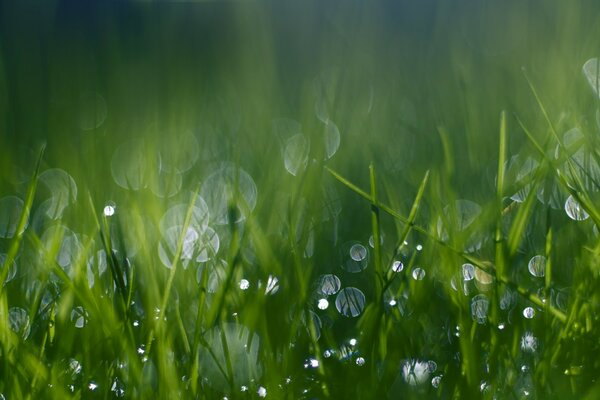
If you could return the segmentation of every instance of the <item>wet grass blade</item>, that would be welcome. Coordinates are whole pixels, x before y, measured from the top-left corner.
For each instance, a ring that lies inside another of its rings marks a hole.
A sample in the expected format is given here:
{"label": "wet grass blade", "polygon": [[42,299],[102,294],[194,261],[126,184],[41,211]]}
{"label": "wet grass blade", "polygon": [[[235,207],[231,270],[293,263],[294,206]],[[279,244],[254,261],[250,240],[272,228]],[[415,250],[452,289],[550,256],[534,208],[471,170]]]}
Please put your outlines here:
{"label": "wet grass blade", "polygon": [[23,209],[20,216],[15,235],[10,244],[9,249],[4,264],[0,273],[0,296],[3,292],[5,283],[8,275],[10,265],[14,262],[20,247],[26,226],[28,221],[36,191],[38,180],[41,161],[43,157],[45,149],[45,145],[44,144],[40,150],[30,182],[28,186]]}

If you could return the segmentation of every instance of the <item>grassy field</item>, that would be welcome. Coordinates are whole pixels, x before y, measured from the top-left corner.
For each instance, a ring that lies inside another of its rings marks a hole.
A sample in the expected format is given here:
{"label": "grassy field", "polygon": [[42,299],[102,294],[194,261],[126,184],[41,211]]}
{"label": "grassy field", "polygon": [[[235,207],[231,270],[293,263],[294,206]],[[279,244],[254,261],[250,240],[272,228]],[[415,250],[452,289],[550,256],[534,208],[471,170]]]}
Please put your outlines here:
{"label": "grassy field", "polygon": [[63,1],[0,3],[0,399],[77,398],[320,399],[539,399],[595,399],[600,397],[600,102],[600,6],[591,1],[475,1],[351,2],[116,2],[109,5]]}

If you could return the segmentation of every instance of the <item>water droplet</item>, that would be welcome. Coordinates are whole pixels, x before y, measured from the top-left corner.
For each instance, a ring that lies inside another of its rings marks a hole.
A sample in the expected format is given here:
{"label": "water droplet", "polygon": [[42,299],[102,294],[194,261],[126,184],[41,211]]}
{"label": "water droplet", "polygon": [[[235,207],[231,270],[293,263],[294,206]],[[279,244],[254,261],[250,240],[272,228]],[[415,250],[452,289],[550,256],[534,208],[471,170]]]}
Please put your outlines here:
{"label": "water droplet", "polygon": [[82,366],[80,362],[78,360],[74,359],[70,359],[69,362],[69,369],[73,379],[74,379],[76,375],[80,374],[82,371]]}
{"label": "water droplet", "polygon": [[350,346],[356,346],[357,342],[358,341],[354,338],[350,339],[349,342]]}
{"label": "water droplet", "polygon": [[239,286],[241,290],[247,290],[250,286],[250,282],[246,279],[241,279],[239,283]]}
{"label": "water droplet", "polygon": [[397,260],[392,263],[392,267],[391,268],[393,272],[400,272],[403,270],[404,266],[402,262],[398,260]]}
{"label": "water droplet", "polygon": [[265,289],[265,294],[268,295],[273,295],[279,291],[279,280],[276,276],[269,275]]}
{"label": "water droplet", "polygon": [[341,290],[338,294],[335,302],[337,311],[343,315],[347,317],[355,317],[361,314],[364,308],[365,304],[365,297],[363,293],[359,289],[352,287],[348,287]]}
{"label": "water droplet", "polygon": [[103,210],[103,213],[106,217],[110,217],[114,215],[115,214],[116,206],[113,204],[115,203],[110,203],[106,205]]}
{"label": "water droplet", "polygon": [[412,272],[412,276],[414,280],[422,280],[424,279],[426,275],[426,271],[423,269],[419,267],[415,267]]}
{"label": "water droplet", "polygon": [[596,96],[600,96],[600,81],[599,62],[598,58],[591,58],[585,62],[582,68],[584,74],[590,86],[593,90]]}
{"label": "water droplet", "polygon": [[416,250],[420,252],[421,250],[422,252],[423,246],[420,244],[419,244],[416,246]]}
{"label": "water droplet", "polygon": [[322,275],[319,279],[318,284],[318,290],[323,294],[328,296],[336,294],[341,288],[341,284],[340,279],[335,275],[331,274]]}
{"label": "water droplet", "polygon": [[111,386],[111,391],[115,396],[116,397],[120,398],[125,396],[125,387],[123,383],[116,377],[115,377]]}
{"label": "water droplet", "polygon": [[522,188],[515,193],[509,198],[512,200],[519,203],[524,202],[528,194],[531,189],[531,185],[530,181],[534,172],[538,165],[537,161],[530,157],[525,158],[519,155],[515,155],[504,165],[507,170],[506,177],[515,182],[515,186]]}
{"label": "water droplet", "polygon": [[438,388],[441,382],[442,377],[443,376],[439,375],[432,378],[431,383],[434,388]]}
{"label": "water droplet", "polygon": [[[159,228],[162,235],[165,236],[170,228],[178,226],[179,227],[183,227],[185,223],[185,219],[190,205],[185,203],[180,203],[169,208],[161,218],[159,224]],[[192,208],[192,215],[189,223],[188,228],[192,229],[199,234],[204,232],[208,228],[209,214],[208,206],[207,205],[202,197],[198,196]]]}
{"label": "water droplet", "polygon": [[487,320],[487,316],[489,307],[489,299],[485,295],[481,294],[473,297],[471,301],[471,311],[473,320],[480,324],[485,324]]}
{"label": "water droplet", "polygon": [[196,260],[198,262],[206,262],[210,260],[215,257],[219,250],[220,246],[220,241],[219,237],[215,231],[211,227],[207,227],[205,231],[200,234],[197,241],[198,243],[198,247],[196,250],[197,255]]}
{"label": "water droplet", "polygon": [[367,256],[367,250],[363,245],[359,244],[354,244],[350,249],[350,254],[351,258],[355,261],[360,261],[364,260]]}
{"label": "water droplet", "polygon": [[543,255],[537,255],[533,257],[529,261],[528,265],[528,269],[531,275],[535,276],[536,277],[544,277],[545,273],[546,259]]}
{"label": "water droplet", "polygon": [[0,238],[11,238],[16,234],[20,217],[23,211],[24,205],[23,201],[19,198],[15,196],[7,196],[0,199]]}
{"label": "water droplet", "polygon": [[523,316],[528,319],[532,319],[535,315],[535,310],[531,307],[526,307],[523,311]]}
{"label": "water droplet", "polygon": [[513,305],[515,301],[516,294],[510,289],[508,288],[504,288],[501,295],[499,304],[501,309],[505,311],[510,309]]}
{"label": "water droplet", "polygon": [[421,384],[429,380],[430,373],[429,366],[427,362],[416,359],[408,359],[403,361],[401,365],[401,371],[403,379],[411,386],[416,386]]}
{"label": "water droplet", "polygon": [[534,353],[537,349],[538,345],[538,341],[536,337],[534,336],[532,332],[528,331],[526,331],[521,338],[520,345],[522,351],[529,353]]}
{"label": "water droplet", "polygon": [[363,366],[365,363],[365,359],[362,357],[358,357],[355,362],[357,366]]}
{"label": "water droplet", "polygon": [[18,307],[13,307],[9,309],[8,322],[11,330],[16,333],[22,338],[25,339],[29,336],[30,330],[30,321],[29,316],[26,310],[22,308]]}
{"label": "water droplet", "polygon": [[317,306],[320,310],[324,310],[328,308],[329,304],[328,300],[324,298],[322,298],[318,300]]}
{"label": "water droplet", "polygon": [[93,381],[90,381],[88,385],[88,389],[91,391],[95,391],[98,387],[98,384]]}
{"label": "water droplet", "polygon": [[358,273],[367,268],[369,259],[369,253],[367,248],[360,243],[356,242],[349,242],[344,244],[341,248],[342,256],[342,268],[347,271],[353,273]]}
{"label": "water droplet", "polygon": [[258,396],[262,398],[266,397],[267,393],[267,389],[260,385],[257,391]]}
{"label": "water droplet", "polygon": [[566,214],[573,220],[578,221],[586,220],[589,216],[589,215],[578,202],[574,199],[571,194],[567,199],[564,206]]}
{"label": "water droplet", "polygon": [[86,325],[88,317],[88,315],[84,308],[80,306],[76,306],[71,312],[71,322],[73,322],[75,327],[78,328],[82,328]]}
{"label": "water droplet", "polygon": [[[205,179],[201,187],[200,195],[206,201],[213,223],[219,225],[226,225],[231,222],[238,223],[246,219],[247,214],[255,208],[257,200],[257,188],[251,176],[242,169],[232,164],[225,164]],[[236,219],[230,222],[230,218]],[[232,204],[235,209],[231,209]]]}
{"label": "water droplet", "polygon": [[329,159],[334,156],[339,147],[340,143],[340,133],[337,125],[328,119],[325,123],[324,137],[325,143],[325,149],[326,153],[325,160]]}
{"label": "water droplet", "polygon": [[308,161],[310,146],[309,140],[302,134],[298,133],[287,140],[284,146],[283,155],[285,168],[291,175],[295,176],[306,168]]}
{"label": "water droplet", "polygon": [[319,362],[317,359],[313,358],[310,358],[305,361],[304,366],[305,370],[307,368],[318,368],[319,366]]}
{"label": "water droplet", "polygon": [[[14,279],[17,273],[17,266],[16,261],[13,260],[13,261],[9,267],[8,266],[9,270],[8,273],[5,278],[5,284],[9,282]],[[0,253],[0,270],[1,272],[4,267],[4,263],[5,265],[7,255],[3,253]]]}
{"label": "water droplet", "polygon": [[462,265],[462,272],[463,278],[465,281],[469,281],[475,278],[475,266],[469,263],[466,263]]}

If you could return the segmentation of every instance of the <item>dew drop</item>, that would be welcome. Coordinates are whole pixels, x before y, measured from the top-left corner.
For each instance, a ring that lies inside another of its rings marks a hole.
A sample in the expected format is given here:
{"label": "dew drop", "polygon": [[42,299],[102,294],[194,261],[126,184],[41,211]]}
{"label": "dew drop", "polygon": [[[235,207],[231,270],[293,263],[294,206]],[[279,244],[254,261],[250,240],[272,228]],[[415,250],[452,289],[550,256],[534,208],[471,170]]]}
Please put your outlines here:
{"label": "dew drop", "polygon": [[531,307],[526,307],[523,311],[523,316],[527,319],[532,319],[535,315],[535,310]]}
{"label": "dew drop", "polygon": [[412,276],[414,280],[422,280],[425,278],[426,274],[425,270],[419,267],[415,267],[412,272]]}
{"label": "dew drop", "polygon": [[398,260],[397,260],[393,262],[391,268],[393,272],[401,272],[404,268],[404,266],[402,262]]}
{"label": "dew drop", "polygon": [[324,298],[322,298],[318,300],[317,306],[320,310],[324,310],[328,308],[329,304],[328,300]]}
{"label": "dew drop", "polygon": [[574,199],[571,194],[567,199],[564,207],[565,211],[569,218],[573,220],[578,221],[586,220],[589,216],[589,215],[578,202]]}
{"label": "dew drop", "polygon": [[531,275],[535,276],[536,277],[544,277],[545,273],[546,259],[543,255],[537,255],[533,257],[529,261],[528,265],[528,269]]}
{"label": "dew drop", "polygon": [[363,293],[359,289],[352,287],[348,287],[341,290],[338,294],[336,298],[335,304],[337,309],[339,313],[346,317],[355,317],[361,314],[364,308],[365,304],[365,297]]}

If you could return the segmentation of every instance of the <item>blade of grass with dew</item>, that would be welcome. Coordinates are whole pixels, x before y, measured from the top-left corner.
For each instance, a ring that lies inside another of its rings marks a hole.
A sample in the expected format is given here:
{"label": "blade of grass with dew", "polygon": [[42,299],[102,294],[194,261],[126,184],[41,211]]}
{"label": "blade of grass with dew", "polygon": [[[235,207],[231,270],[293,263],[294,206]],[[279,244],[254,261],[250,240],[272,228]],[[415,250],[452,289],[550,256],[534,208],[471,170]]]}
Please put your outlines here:
{"label": "blade of grass with dew", "polygon": [[37,186],[41,161],[43,157],[45,149],[45,145],[43,145],[40,150],[38,156],[30,182],[28,186],[23,208],[17,226],[15,235],[10,244],[8,252],[0,273],[0,295],[4,295],[4,288],[7,276],[9,271],[9,267],[13,262],[18,252],[29,217]]}

